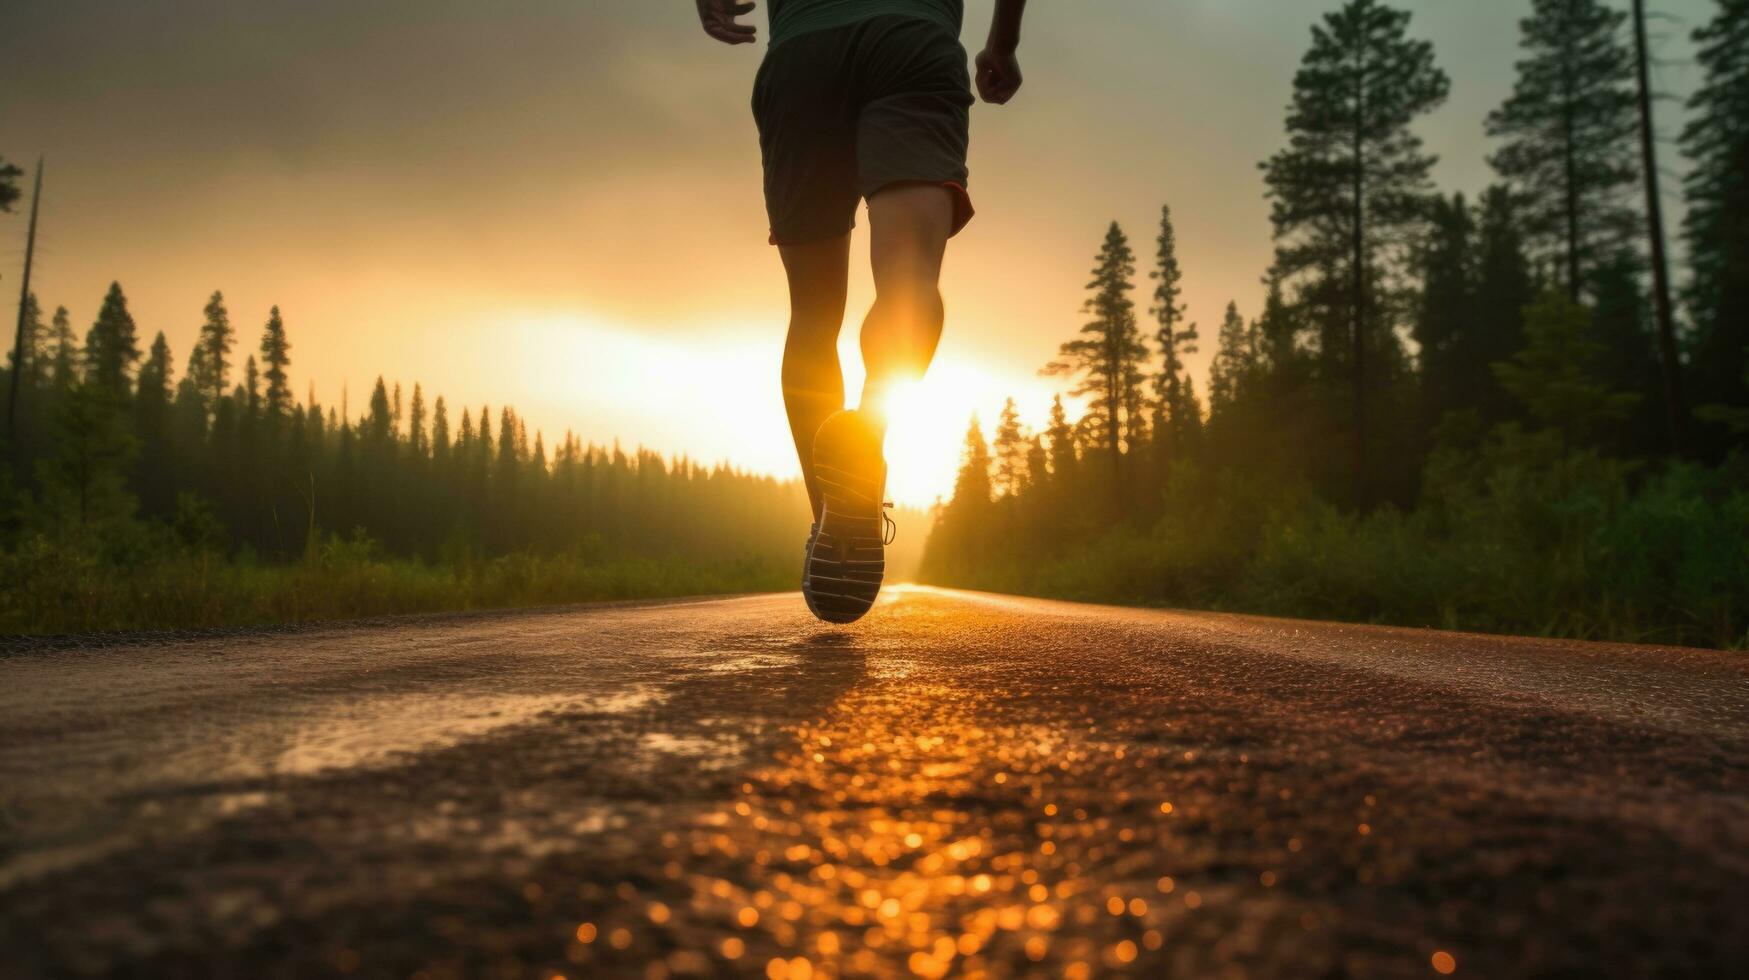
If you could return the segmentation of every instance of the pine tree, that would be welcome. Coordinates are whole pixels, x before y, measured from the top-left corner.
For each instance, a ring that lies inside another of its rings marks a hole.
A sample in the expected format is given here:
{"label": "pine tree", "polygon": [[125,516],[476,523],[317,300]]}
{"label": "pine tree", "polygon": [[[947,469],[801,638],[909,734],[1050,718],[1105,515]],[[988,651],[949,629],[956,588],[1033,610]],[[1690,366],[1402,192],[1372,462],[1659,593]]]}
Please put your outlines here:
{"label": "pine tree", "polygon": [[375,383],[369,405],[369,413],[364,428],[368,440],[378,446],[386,446],[394,435],[392,411],[387,388],[383,378],[379,375]]}
{"label": "pine tree", "polygon": [[1142,382],[1141,366],[1149,352],[1140,337],[1130,293],[1133,288],[1134,256],[1126,237],[1115,220],[1107,231],[1087,288],[1092,294],[1082,309],[1093,316],[1081,329],[1079,338],[1061,344],[1058,359],[1045,367],[1044,374],[1080,376],[1070,394],[1089,397],[1088,416],[1100,434],[1101,445],[1119,459],[1126,448],[1125,439],[1133,428],[1125,412],[1137,403],[1135,392]]}
{"label": "pine tree", "polygon": [[1156,378],[1157,406],[1155,428],[1156,437],[1165,435],[1182,402],[1182,382],[1185,370],[1184,355],[1196,353],[1198,336],[1195,324],[1184,325],[1185,307],[1180,301],[1182,273],[1176,254],[1176,238],[1169,205],[1162,205],[1161,224],[1157,239],[1157,268],[1149,274],[1157,283],[1153,304],[1148,311],[1156,318],[1157,326],[1155,337],[1161,353],[1161,369]]}
{"label": "pine tree", "polygon": [[1243,380],[1253,367],[1254,359],[1252,333],[1238,311],[1236,303],[1229,302],[1218,336],[1218,349],[1210,365],[1209,380],[1209,402],[1211,414],[1219,414],[1233,406]]}
{"label": "pine tree", "polygon": [[1418,250],[1417,259],[1422,287],[1412,325],[1412,335],[1419,347],[1424,416],[1429,426],[1447,413],[1461,408],[1480,393],[1473,386],[1474,378],[1466,377],[1458,363],[1460,350],[1471,332],[1481,327],[1477,322],[1477,234],[1472,210],[1461,193],[1432,201],[1429,234]]}
{"label": "pine tree", "polygon": [[1474,285],[1471,320],[1450,345],[1445,370],[1450,390],[1469,392],[1462,404],[1477,410],[1483,423],[1499,423],[1517,414],[1512,402],[1501,387],[1491,365],[1507,360],[1522,347],[1524,338],[1524,311],[1538,295],[1517,219],[1513,195],[1503,186],[1487,189],[1477,206]]}
{"label": "pine tree", "polygon": [[114,396],[126,396],[129,392],[133,364],[140,359],[136,328],[119,283],[112,283],[100,309],[99,315],[87,335],[85,347],[86,376],[89,382]]}
{"label": "pine tree", "polygon": [[1046,434],[1051,472],[1060,477],[1074,467],[1077,457],[1077,450],[1074,429],[1067,420],[1061,396],[1053,397]]}
{"label": "pine tree", "polygon": [[[1406,37],[1410,15],[1373,0],[1350,0],[1313,28],[1313,43],[1296,76],[1288,120],[1289,146],[1263,163],[1277,244],[1276,273],[1286,279],[1313,274],[1326,309],[1325,335],[1338,336],[1338,323],[1346,325],[1354,436],[1354,479],[1361,499],[1372,497],[1368,450],[1368,393],[1378,384],[1369,377],[1369,363],[1377,353],[1396,353],[1386,287],[1402,262],[1401,249],[1390,247],[1420,227],[1431,190],[1430,171],[1435,161],[1409,127],[1414,120],[1444,102],[1450,80],[1434,63],[1432,45]],[[1324,354],[1334,365],[1336,351],[1325,349]]]}
{"label": "pine tree", "polygon": [[289,389],[287,369],[289,362],[289,345],[278,305],[271,307],[270,316],[265,326],[260,346],[263,361],[266,365],[264,376],[267,382],[266,409],[271,416],[278,417],[289,413],[292,408],[292,399]]}
{"label": "pine tree", "polygon": [[126,523],[138,504],[127,488],[127,475],[138,446],[128,429],[125,414],[117,409],[118,395],[94,380],[74,387],[61,402],[57,416],[57,435],[52,456],[40,467],[47,514],[80,538],[102,529]]}
{"label": "pine tree", "polygon": [[51,338],[49,326],[43,321],[42,312],[35,294],[31,293],[24,298],[20,314],[22,321],[18,349],[8,353],[8,361],[13,372],[18,372],[21,386],[28,392],[48,385],[52,379],[52,364],[49,359]]}
{"label": "pine tree", "polygon": [[1265,361],[1278,376],[1290,373],[1299,359],[1298,336],[1300,331],[1295,312],[1284,299],[1280,275],[1273,273],[1264,278],[1266,295],[1263,313],[1259,319],[1260,341]]}
{"label": "pine tree", "polygon": [[164,333],[160,330],[156,335],[148,355],[139,372],[136,396],[138,403],[137,407],[142,417],[167,410],[172,394],[172,377],[173,369],[170,350]]}
{"label": "pine tree", "polygon": [[501,467],[507,472],[513,473],[518,457],[517,450],[518,432],[516,418],[512,409],[507,406],[500,409],[498,444],[499,449],[498,458]]}
{"label": "pine tree", "polygon": [[1014,400],[1010,397],[1005,403],[995,432],[993,445],[996,470],[996,488],[1002,495],[1010,497],[1018,496],[1025,488],[1028,474],[1026,461],[1027,441],[1023,434]]}
{"label": "pine tree", "polygon": [[446,405],[443,397],[439,396],[435,402],[433,413],[432,438],[432,457],[440,466],[447,463],[450,452],[450,436]]}
{"label": "pine tree", "polygon": [[1030,490],[1044,485],[1049,477],[1049,462],[1047,452],[1041,437],[1035,435],[1026,441],[1026,488]]}
{"label": "pine tree", "polygon": [[973,415],[967,433],[961,467],[957,475],[953,495],[953,505],[960,510],[987,507],[992,501],[991,459],[988,447],[977,418]]}
{"label": "pine tree", "polygon": [[[1749,0],[1719,0],[1715,18],[1694,33],[1703,80],[1689,102],[1692,117],[1682,135],[1682,146],[1694,163],[1684,186],[1688,208],[1683,228],[1692,274],[1685,296],[1693,327],[1688,350],[1694,401],[1710,419],[1724,417],[1718,409],[1749,407]],[[1708,451],[1718,453],[1731,434],[1717,429],[1708,435]]]}
{"label": "pine tree", "polygon": [[1182,421],[1179,430],[1178,437],[1186,448],[1193,447],[1201,438],[1204,419],[1203,407],[1196,390],[1193,378],[1186,377],[1181,397],[1183,402]]}
{"label": "pine tree", "polygon": [[139,372],[135,399],[136,429],[141,450],[136,470],[137,483],[148,512],[168,510],[175,498],[175,481],[174,462],[170,457],[173,366],[170,350],[164,333],[159,331]]}
{"label": "pine tree", "polygon": [[1488,118],[1487,134],[1505,141],[1490,162],[1521,200],[1520,214],[1536,259],[1560,266],[1569,297],[1576,303],[1589,287],[1589,276],[1595,264],[1613,254],[1636,231],[1636,213],[1629,203],[1638,171],[1634,159],[1637,127],[1632,56],[1621,37],[1626,15],[1598,0],[1535,0],[1531,16],[1520,22],[1525,55],[1512,96]]}
{"label": "pine tree", "polygon": [[[183,376],[176,386],[174,402],[175,438],[179,447],[192,453],[203,447],[208,431],[208,419],[205,394],[192,374],[186,369]],[[191,351],[190,360],[195,362],[198,356]]]}
{"label": "pine tree", "polygon": [[424,459],[428,454],[426,431],[425,406],[421,386],[416,381],[409,409],[408,444],[412,456],[417,459]]}
{"label": "pine tree", "polygon": [[260,416],[262,404],[260,385],[260,374],[254,356],[250,355],[246,360],[244,382],[241,401],[250,420]]}
{"label": "pine tree", "polygon": [[79,381],[81,355],[66,306],[58,306],[51,321],[50,333],[54,346],[52,358],[52,383],[57,390],[67,390]]}
{"label": "pine tree", "polygon": [[[218,403],[224,396],[231,364],[229,357],[236,341],[221,292],[215,290],[203,311],[205,317],[197,343],[199,370],[197,379],[210,401],[209,411],[216,411]],[[191,357],[191,374],[195,362]]]}
{"label": "pine tree", "polygon": [[1639,396],[1614,390],[1590,371],[1601,347],[1592,337],[1593,328],[1591,311],[1560,294],[1549,294],[1526,311],[1526,345],[1508,361],[1495,366],[1503,387],[1526,408],[1533,419],[1545,429],[1559,433],[1567,446],[1575,448],[1590,445],[1628,416]]}
{"label": "pine tree", "polygon": [[1639,256],[1623,247],[1611,257],[1599,261],[1592,274],[1593,292],[1589,338],[1596,348],[1586,367],[1592,376],[1611,389],[1634,394],[1638,408],[1613,429],[1604,446],[1623,456],[1653,456],[1667,449],[1660,367],[1651,300],[1642,278],[1644,265]]}

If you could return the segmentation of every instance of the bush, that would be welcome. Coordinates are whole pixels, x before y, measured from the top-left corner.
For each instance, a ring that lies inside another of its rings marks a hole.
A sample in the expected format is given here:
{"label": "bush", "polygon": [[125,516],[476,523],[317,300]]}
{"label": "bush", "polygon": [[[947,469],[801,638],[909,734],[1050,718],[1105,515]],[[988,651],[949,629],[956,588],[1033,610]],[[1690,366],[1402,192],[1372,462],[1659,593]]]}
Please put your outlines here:
{"label": "bush", "polygon": [[1071,599],[1207,608],[1317,618],[1596,639],[1749,647],[1749,487],[1740,461],[1718,471],[1684,464],[1640,474],[1635,465],[1564,447],[1558,436],[1506,427],[1478,447],[1436,454],[1424,473],[1422,505],[1410,513],[1386,507],[1365,516],[1341,511],[1299,487],[1277,485],[1233,471],[1201,473],[1182,466],[1167,488],[1164,515],[1149,527],[1118,526],[1090,539],[1052,541],[1048,547],[1025,535],[997,534],[978,539],[975,527],[949,527],[986,555],[981,563],[931,563],[925,571],[932,582]]}
{"label": "bush", "polygon": [[368,536],[324,537],[310,559],[292,564],[263,564],[246,558],[226,559],[207,551],[169,549],[156,558],[124,564],[109,560],[97,550],[37,534],[0,558],[0,633],[51,633],[215,627],[306,622],[410,613],[520,607],[601,600],[779,590],[792,587],[793,568],[754,556],[699,564],[676,557],[603,557],[580,553],[545,556],[520,554],[450,565],[384,557]]}

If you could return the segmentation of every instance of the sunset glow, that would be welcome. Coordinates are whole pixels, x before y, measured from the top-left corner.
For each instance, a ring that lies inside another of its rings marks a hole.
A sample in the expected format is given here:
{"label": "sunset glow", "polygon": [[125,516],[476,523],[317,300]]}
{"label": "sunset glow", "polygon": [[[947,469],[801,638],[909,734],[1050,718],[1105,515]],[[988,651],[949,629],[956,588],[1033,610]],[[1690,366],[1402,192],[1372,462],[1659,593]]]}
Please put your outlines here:
{"label": "sunset glow", "polygon": [[[503,325],[499,354],[480,369],[503,373],[506,385],[513,381],[534,418],[586,418],[578,437],[596,442],[620,437],[628,448],[639,444],[707,463],[726,461],[747,469],[788,477],[800,474],[784,414],[779,380],[782,340],[779,329],[757,323],[650,335],[607,321],[562,312],[519,315]],[[922,380],[896,390],[890,407],[888,496],[902,504],[925,506],[950,493],[962,451],[967,423],[976,413],[988,432],[1006,397],[1014,397],[1025,422],[1042,426],[1055,389],[1044,379],[1004,374],[953,351],[950,346]],[[850,403],[855,403],[863,375],[854,330],[847,330],[840,351]],[[545,433],[550,443],[563,431]]]}
{"label": "sunset glow", "polygon": [[[222,288],[243,336],[255,338],[271,305],[281,306],[292,346],[292,390],[359,414],[377,375],[460,406],[511,405],[552,444],[569,428],[586,441],[632,445],[782,476],[797,473],[777,384],[786,301],[779,258],[767,244],[757,145],[746,106],[759,49],[700,46],[690,12],[661,6],[539,3],[474,17],[423,19],[393,5],[280,6],[267,22],[241,7],[188,19],[186,30],[162,31],[159,13],[120,5],[93,22],[26,11],[17,56],[0,69],[17,93],[4,124],[7,146],[41,148],[49,166],[35,291],[51,306],[65,304],[82,336],[111,279],[123,284],[145,340],[163,329],[182,369],[208,294]],[[973,109],[970,186],[979,215],[950,246],[942,282],[949,313],[939,361],[901,410],[891,439],[893,495],[922,504],[949,490],[968,418],[976,410],[988,427],[1011,394],[1029,425],[1042,423],[1051,392],[1035,372],[1079,326],[1087,269],[1105,224],[1120,219],[1146,264],[1160,203],[1172,201],[1187,259],[1186,303],[1209,337],[1229,299],[1254,317],[1270,252],[1268,210],[1254,165],[1281,145],[1281,107],[1317,6],[1263,2],[1144,4],[1126,0],[1092,23],[1072,5],[1036,5],[1029,18],[1025,106]],[[1499,39],[1506,17],[1477,17],[1468,5],[1416,4],[1417,25],[1457,69],[1452,100],[1422,126],[1444,188],[1477,191],[1489,181],[1477,122],[1509,92],[1514,49]],[[868,303],[866,215],[858,215],[844,345],[847,382],[859,383],[855,329]],[[116,51],[156,82],[121,85]],[[17,246],[0,260],[0,277],[17,283]],[[1200,388],[1213,342],[1188,361]],[[968,24],[988,20],[988,2],[967,3]],[[1679,97],[1693,80],[1671,68],[1668,86]],[[1671,11],[1697,22],[1704,7],[1686,0]],[[1091,37],[1111,48],[1096,66],[1087,60]]]}

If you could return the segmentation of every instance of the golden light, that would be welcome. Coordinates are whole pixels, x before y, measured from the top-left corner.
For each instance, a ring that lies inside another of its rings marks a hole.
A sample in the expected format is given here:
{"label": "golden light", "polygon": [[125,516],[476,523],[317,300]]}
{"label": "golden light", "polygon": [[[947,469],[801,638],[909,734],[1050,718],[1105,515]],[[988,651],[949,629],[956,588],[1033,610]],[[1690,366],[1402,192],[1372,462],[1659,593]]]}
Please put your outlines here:
{"label": "golden light", "polygon": [[[582,440],[606,444],[617,438],[628,451],[640,445],[707,463],[726,461],[740,468],[788,479],[799,474],[780,390],[782,335],[767,325],[723,322],[706,327],[671,326],[663,330],[642,330],[576,312],[526,311],[504,318],[495,357],[478,357],[471,370],[484,387],[518,392],[514,403],[531,427],[543,429],[550,447],[571,427]],[[1023,425],[1035,431],[1045,424],[1056,388],[1045,379],[1013,373],[967,359],[962,351],[944,350],[923,379],[896,387],[888,398],[888,497],[902,504],[925,507],[951,494],[970,417],[976,412],[987,438],[992,437],[1005,399],[1014,397]],[[864,379],[854,331],[847,330],[840,351],[848,402],[855,406]],[[450,405],[452,428],[462,409],[479,406]]]}
{"label": "golden light", "polygon": [[973,414],[977,414],[987,440],[992,436],[1005,399],[1013,397],[1024,425],[1037,429],[1045,423],[1054,389],[1037,378],[1008,376],[947,356],[939,357],[923,379],[896,387],[888,402],[889,429],[886,444],[889,498],[919,507],[950,496],[962,457],[967,426]]}

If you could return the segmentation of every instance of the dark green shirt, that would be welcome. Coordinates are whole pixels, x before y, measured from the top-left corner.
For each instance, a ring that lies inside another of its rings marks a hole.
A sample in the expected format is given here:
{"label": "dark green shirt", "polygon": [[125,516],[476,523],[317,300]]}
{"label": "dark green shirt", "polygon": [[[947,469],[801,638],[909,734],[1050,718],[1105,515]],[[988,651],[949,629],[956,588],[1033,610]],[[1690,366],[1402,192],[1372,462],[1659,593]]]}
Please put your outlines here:
{"label": "dark green shirt", "polygon": [[958,38],[963,17],[963,0],[770,0],[770,44],[775,45],[799,34],[843,25],[880,15],[900,15],[926,19],[941,25]]}

